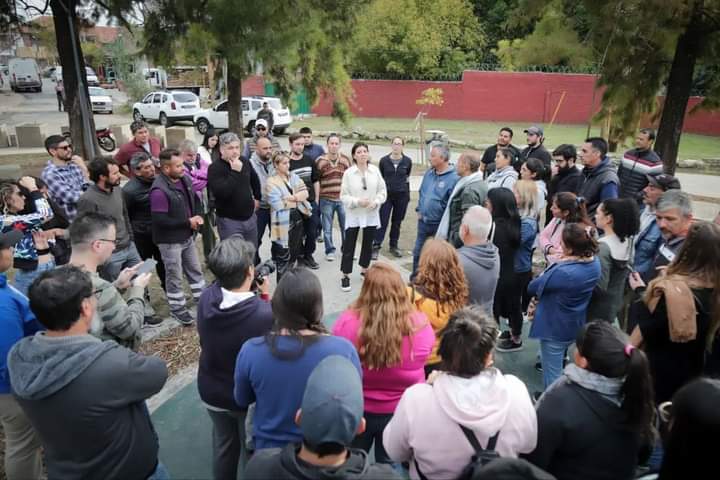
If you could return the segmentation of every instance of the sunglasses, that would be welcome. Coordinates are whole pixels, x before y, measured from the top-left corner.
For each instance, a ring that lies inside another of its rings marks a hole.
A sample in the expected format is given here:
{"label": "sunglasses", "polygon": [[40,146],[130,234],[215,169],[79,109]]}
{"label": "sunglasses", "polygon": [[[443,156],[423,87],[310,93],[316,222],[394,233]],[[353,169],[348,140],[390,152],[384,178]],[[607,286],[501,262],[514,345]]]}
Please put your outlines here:
{"label": "sunglasses", "polygon": [[266,128],[261,126],[257,127],[256,126],[256,130],[264,130],[262,131],[266,130]]}

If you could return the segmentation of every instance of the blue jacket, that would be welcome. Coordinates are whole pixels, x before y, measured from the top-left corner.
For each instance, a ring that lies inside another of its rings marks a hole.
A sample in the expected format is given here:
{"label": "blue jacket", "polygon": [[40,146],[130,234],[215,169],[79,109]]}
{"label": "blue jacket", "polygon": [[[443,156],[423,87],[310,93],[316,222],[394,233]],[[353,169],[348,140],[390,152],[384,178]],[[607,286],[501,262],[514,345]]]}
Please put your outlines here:
{"label": "blue jacket", "polygon": [[520,247],[516,252],[514,259],[514,271],[517,273],[522,273],[532,271],[532,259],[538,228],[538,224],[537,219],[530,217],[521,217],[521,242]]}
{"label": "blue jacket", "polygon": [[579,329],[586,321],[586,311],[594,289],[600,277],[601,271],[599,260],[596,258],[590,262],[569,261],[556,263],[552,265],[528,285],[528,293],[538,297],[538,304],[534,319],[531,326],[530,337],[545,340],[568,342],[574,341]]}
{"label": "blue jacket", "polygon": [[33,335],[38,331],[43,329],[29,307],[28,299],[8,283],[5,275],[0,273],[0,394],[10,394],[10,382],[7,367],[7,358],[9,350],[22,338]]}
{"label": "blue jacket", "polygon": [[638,233],[635,238],[634,271],[644,275],[652,269],[654,265],[654,260],[660,247],[663,243],[663,238],[657,222],[653,220],[648,227]]}
{"label": "blue jacket", "polygon": [[304,154],[310,157],[314,162],[317,158],[325,153],[324,148],[320,145],[313,143],[310,146],[306,145],[304,148]]}
{"label": "blue jacket", "polygon": [[425,172],[420,188],[418,204],[416,210],[421,216],[421,220],[427,224],[439,224],[441,220],[452,192],[459,178],[454,168],[450,168],[441,174],[437,174],[436,169],[432,168]]}

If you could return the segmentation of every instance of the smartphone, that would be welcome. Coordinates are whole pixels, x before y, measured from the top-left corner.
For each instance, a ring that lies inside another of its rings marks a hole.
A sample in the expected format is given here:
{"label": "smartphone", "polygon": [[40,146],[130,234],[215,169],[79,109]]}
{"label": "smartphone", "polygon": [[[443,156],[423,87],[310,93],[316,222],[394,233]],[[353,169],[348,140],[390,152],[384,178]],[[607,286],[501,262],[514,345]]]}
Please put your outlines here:
{"label": "smartphone", "polygon": [[139,276],[152,271],[154,270],[157,264],[157,261],[151,258],[148,258],[143,262],[137,270],[135,276]]}

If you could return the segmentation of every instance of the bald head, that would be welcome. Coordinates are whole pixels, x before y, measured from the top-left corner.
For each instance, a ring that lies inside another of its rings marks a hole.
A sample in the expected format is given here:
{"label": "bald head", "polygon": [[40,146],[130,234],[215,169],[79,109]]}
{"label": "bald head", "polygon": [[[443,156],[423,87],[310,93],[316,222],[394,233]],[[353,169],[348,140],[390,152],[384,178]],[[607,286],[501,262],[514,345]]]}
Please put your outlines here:
{"label": "bald head", "polygon": [[477,245],[488,243],[488,239],[492,226],[492,216],[488,209],[477,205],[469,208],[463,217],[460,229],[460,236],[464,245],[468,246]]}
{"label": "bald head", "polygon": [[271,160],[272,154],[272,142],[266,137],[259,137],[256,142],[256,154],[263,162],[267,162]]}

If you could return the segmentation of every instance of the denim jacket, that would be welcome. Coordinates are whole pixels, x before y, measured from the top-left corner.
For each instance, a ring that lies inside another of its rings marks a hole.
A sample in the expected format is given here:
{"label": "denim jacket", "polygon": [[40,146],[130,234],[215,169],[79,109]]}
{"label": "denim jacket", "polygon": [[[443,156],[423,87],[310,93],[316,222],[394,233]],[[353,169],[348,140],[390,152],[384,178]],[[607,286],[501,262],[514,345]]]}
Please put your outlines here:
{"label": "denim jacket", "polygon": [[517,251],[514,258],[514,271],[517,273],[521,273],[530,272],[532,269],[532,260],[533,252],[535,248],[538,225],[537,220],[533,217],[521,217],[521,242],[520,247]]}
{"label": "denim jacket", "polygon": [[454,168],[450,168],[439,175],[433,167],[425,172],[420,188],[418,204],[416,210],[420,215],[423,222],[427,224],[439,224],[441,220],[451,194],[459,178]]}
{"label": "denim jacket", "polygon": [[644,275],[652,269],[654,264],[654,260],[660,247],[664,241],[659,227],[656,221],[652,221],[646,228],[638,233],[635,238],[634,271]]}

